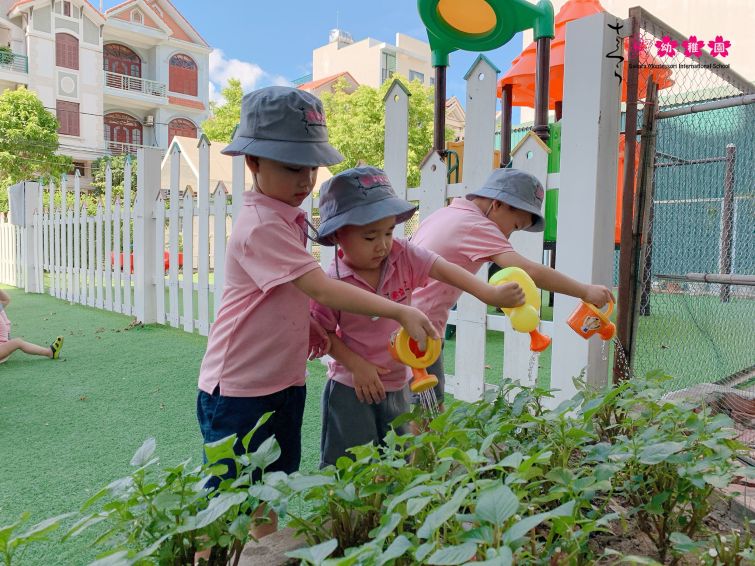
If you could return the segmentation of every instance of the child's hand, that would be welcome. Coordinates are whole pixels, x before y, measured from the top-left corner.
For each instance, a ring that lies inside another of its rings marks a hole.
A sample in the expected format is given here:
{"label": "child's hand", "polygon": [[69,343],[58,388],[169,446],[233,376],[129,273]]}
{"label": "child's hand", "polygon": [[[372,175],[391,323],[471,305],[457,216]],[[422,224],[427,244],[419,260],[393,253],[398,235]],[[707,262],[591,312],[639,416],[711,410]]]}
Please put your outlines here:
{"label": "child's hand", "polygon": [[516,283],[510,282],[494,286],[490,286],[490,300],[485,302],[492,306],[498,307],[513,308],[523,305],[525,301],[525,295],[523,289]]}
{"label": "child's hand", "polygon": [[607,287],[600,285],[587,285],[583,297],[581,297],[583,301],[594,305],[599,308],[601,308],[609,302],[615,302],[615,299],[612,293]]}
{"label": "child's hand", "polygon": [[371,404],[373,403],[377,404],[386,398],[385,390],[382,382],[379,376],[389,373],[388,369],[377,366],[362,358],[352,369],[354,387],[357,397],[360,402]]}
{"label": "child's hand", "polygon": [[310,317],[310,324],[308,358],[310,360],[324,356],[330,351],[331,345],[330,337],[323,327],[314,319]]}
{"label": "child's hand", "polygon": [[400,315],[398,321],[412,338],[416,341],[421,351],[426,351],[426,341],[428,337],[439,339],[439,335],[426,315],[418,309],[413,307],[403,307]]}

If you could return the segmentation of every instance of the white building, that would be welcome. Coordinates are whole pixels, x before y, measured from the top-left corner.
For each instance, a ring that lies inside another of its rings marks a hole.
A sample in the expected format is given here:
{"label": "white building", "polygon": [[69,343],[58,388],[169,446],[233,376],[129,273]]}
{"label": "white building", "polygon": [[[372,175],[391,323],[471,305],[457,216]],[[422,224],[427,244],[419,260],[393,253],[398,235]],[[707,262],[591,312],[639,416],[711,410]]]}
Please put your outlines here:
{"label": "white building", "polygon": [[132,153],[141,145],[167,148],[173,135],[198,137],[200,123],[208,116],[209,46],[169,0],[129,0],[103,13],[85,0],[0,0],[0,47],[8,46],[13,54],[0,52],[0,90],[25,86],[36,93],[48,109],[56,112],[60,125],[60,152],[72,157],[86,184],[92,161],[107,154]]}
{"label": "white building", "polygon": [[395,45],[369,38],[355,42],[349,34],[341,30],[335,29],[330,32],[329,43],[313,50],[313,68],[311,81],[317,81],[344,72],[349,72],[358,84],[378,87],[396,73],[412,80],[416,79],[428,86],[434,85],[434,71],[431,63],[429,43],[397,32]]}

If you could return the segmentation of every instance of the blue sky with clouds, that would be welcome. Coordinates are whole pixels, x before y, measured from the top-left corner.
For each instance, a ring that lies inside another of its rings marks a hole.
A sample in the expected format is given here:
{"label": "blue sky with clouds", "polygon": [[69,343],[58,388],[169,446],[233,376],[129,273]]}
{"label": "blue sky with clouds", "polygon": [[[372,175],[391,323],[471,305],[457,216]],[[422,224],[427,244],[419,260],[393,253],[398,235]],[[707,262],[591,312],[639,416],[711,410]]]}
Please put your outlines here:
{"label": "blue sky with clouds", "polygon": [[[239,77],[246,91],[272,84],[281,84],[311,72],[313,49],[327,43],[329,30],[337,25],[358,40],[370,37],[393,44],[397,31],[427,41],[426,32],[418,13],[416,0],[171,0],[216,51],[210,57],[211,77],[216,92],[229,77]],[[465,87],[463,78],[477,54],[456,52],[452,55],[447,77],[447,94],[456,96],[464,103]],[[511,61],[521,51],[521,38],[517,35],[508,45],[485,54],[503,73],[509,68]],[[103,3],[106,9],[117,4],[117,0],[108,0]]]}

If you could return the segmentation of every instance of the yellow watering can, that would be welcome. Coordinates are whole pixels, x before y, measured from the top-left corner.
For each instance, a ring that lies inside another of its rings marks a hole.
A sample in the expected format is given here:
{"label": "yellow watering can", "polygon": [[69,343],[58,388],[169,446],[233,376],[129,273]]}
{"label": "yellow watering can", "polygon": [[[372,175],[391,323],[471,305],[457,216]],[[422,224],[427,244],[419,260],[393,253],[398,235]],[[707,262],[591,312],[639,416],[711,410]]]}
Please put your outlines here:
{"label": "yellow watering can", "polygon": [[425,352],[421,351],[416,341],[410,337],[404,328],[401,328],[391,336],[389,349],[393,359],[411,367],[413,378],[410,384],[410,390],[414,393],[420,393],[432,388],[439,383],[436,376],[427,373],[426,368],[433,364],[438,358],[441,352],[441,340],[428,337]]}
{"label": "yellow watering can", "polygon": [[540,320],[539,313],[541,304],[540,291],[531,278],[523,269],[516,267],[509,267],[503,269],[492,276],[488,282],[492,285],[499,285],[511,282],[517,283],[525,293],[525,304],[519,307],[501,309],[510,319],[512,327],[517,331],[531,334],[530,350],[534,352],[542,352],[551,344],[551,338],[539,332],[538,327]]}

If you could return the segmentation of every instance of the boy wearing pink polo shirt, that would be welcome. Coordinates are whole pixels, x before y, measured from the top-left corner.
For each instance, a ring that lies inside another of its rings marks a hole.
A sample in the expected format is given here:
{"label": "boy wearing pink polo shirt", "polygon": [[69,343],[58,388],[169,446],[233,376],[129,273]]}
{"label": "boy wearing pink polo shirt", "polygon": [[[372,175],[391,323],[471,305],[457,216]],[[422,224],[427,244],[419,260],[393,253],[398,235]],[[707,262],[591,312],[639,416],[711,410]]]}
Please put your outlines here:
{"label": "boy wearing pink polo shirt", "polygon": [[[223,297],[216,321],[212,326],[199,376],[197,414],[204,441],[210,443],[237,434],[236,452],[244,452],[241,440],[266,412],[274,411],[273,416],[258,430],[248,448],[251,453],[268,437],[275,435],[282,454],[268,469],[292,473],[298,469],[301,455],[301,429],[305,398],[306,363],[310,332],[309,297],[339,309],[395,319],[423,344],[428,336],[438,336],[425,315],[415,308],[395,303],[327,277],[305,247],[309,223],[299,206],[312,190],[318,166],[340,163],[342,156],[329,144],[321,101],[310,94],[290,87],[268,87],[247,94],[242,101],[242,121],[233,142],[222,151],[229,155],[244,155],[254,181],[254,190],[243,194],[243,204],[228,242]],[[258,529],[256,535],[262,536],[271,529]],[[209,487],[220,481],[216,477]]]}
{"label": "boy wearing pink polo shirt", "polygon": [[[472,274],[476,273],[486,262],[494,262],[502,268],[514,266],[524,269],[532,278],[539,288],[576,297],[600,307],[614,299],[611,292],[606,286],[581,283],[547,266],[529,260],[515,252],[508,239],[515,230],[541,232],[544,228],[544,219],[541,213],[544,190],[537,178],[527,172],[502,167],[493,171],[482,187],[466,195],[465,199],[456,197],[450,205],[435,212],[423,220],[411,240],[413,244],[434,252]],[[432,281],[416,291],[413,296],[413,304],[425,311],[441,333],[448,320],[449,310],[459,299],[461,291],[440,281]],[[437,376],[439,381],[435,390],[436,398],[442,404],[444,393],[444,378],[443,355],[427,371]]]}
{"label": "boy wearing pink polo shirt", "polygon": [[[320,194],[321,222],[318,241],[324,245],[338,245],[336,257],[328,272],[331,277],[400,304],[410,305],[413,290],[433,278],[471,293],[488,304],[499,306],[515,306],[523,303],[523,292],[516,283],[494,287],[482,282],[464,270],[444,260],[434,253],[392,237],[395,225],[404,222],[413,215],[417,207],[397,197],[385,173],[373,167],[360,167],[344,171],[323,184]],[[353,314],[311,301],[312,316],[332,335],[331,355],[335,361],[329,363],[328,378],[322,400],[321,466],[331,465],[351,447],[370,442],[381,443],[395,418],[409,410],[407,387],[411,374],[408,367],[392,359],[388,347],[391,334],[399,328],[399,324],[391,319]]]}
{"label": "boy wearing pink polo shirt", "polygon": [[19,350],[29,355],[33,355],[45,357],[52,359],[58,359],[63,345],[64,337],[59,335],[49,347],[42,346],[28,342],[19,338],[10,338],[11,322],[6,313],[6,308],[10,303],[10,297],[4,290],[0,289],[0,363],[4,363],[12,353]]}

